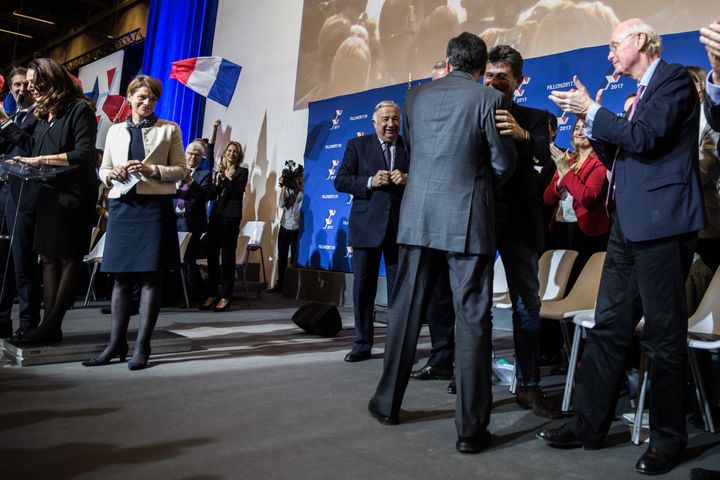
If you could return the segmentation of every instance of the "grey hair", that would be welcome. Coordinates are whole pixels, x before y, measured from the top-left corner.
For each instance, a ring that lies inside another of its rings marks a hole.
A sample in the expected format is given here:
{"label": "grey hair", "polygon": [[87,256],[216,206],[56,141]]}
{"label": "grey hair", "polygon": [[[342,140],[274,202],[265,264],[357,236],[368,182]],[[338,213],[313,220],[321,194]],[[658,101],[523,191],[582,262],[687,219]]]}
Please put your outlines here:
{"label": "grey hair", "polygon": [[627,34],[633,34],[640,33],[645,34],[647,38],[646,49],[647,53],[652,56],[660,55],[663,49],[662,40],[654,28],[641,19],[637,19],[637,21],[632,22],[629,26]]}
{"label": "grey hair", "polygon": [[395,108],[399,113],[400,111],[400,107],[398,104],[391,100],[381,100],[375,107],[373,112],[377,112],[379,109],[384,108],[390,107]]}
{"label": "grey hair", "polygon": [[199,141],[195,141],[193,142],[192,142],[186,147],[185,152],[187,153],[191,151],[200,151],[202,156],[203,155],[205,154],[205,149],[204,145],[200,142]]}

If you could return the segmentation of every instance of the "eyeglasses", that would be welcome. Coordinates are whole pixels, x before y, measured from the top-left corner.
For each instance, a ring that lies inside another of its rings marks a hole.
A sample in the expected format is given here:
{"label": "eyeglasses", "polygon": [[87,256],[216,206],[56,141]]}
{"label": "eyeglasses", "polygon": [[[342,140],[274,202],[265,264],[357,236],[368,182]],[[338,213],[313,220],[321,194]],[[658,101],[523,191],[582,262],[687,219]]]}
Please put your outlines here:
{"label": "eyeglasses", "polygon": [[634,33],[629,33],[620,40],[616,42],[610,42],[609,47],[609,51],[614,54],[620,46],[626,39],[634,36],[639,34],[641,32],[632,32]]}

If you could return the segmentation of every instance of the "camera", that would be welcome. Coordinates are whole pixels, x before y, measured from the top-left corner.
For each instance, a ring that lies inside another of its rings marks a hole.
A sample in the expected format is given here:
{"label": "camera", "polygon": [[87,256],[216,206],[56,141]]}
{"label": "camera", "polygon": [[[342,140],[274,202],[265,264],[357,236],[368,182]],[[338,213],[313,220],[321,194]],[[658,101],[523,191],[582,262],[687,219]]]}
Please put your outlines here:
{"label": "camera", "polygon": [[302,165],[298,165],[293,160],[289,160],[285,162],[285,166],[281,173],[279,182],[279,186],[291,189],[295,189],[297,186],[297,179],[302,177],[304,173],[304,169]]}

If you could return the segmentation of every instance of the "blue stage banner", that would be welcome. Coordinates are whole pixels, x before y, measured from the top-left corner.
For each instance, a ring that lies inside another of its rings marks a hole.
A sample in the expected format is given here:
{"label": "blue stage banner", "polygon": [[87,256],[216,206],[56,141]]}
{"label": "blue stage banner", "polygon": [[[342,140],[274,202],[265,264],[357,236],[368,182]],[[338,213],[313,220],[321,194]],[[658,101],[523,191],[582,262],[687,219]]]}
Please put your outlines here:
{"label": "blue stage banner", "polygon": [[[381,100],[390,99],[402,106],[409,85],[405,83],[309,103],[308,135],[304,157],[305,175],[305,188],[302,208],[303,222],[299,243],[298,266],[351,273],[352,248],[348,243],[348,223],[352,199],[350,195],[339,193],[334,188],[333,181],[342,159],[347,141],[356,136],[375,133],[371,121],[374,106]],[[522,105],[545,110],[555,114],[558,120],[559,132],[555,143],[564,148],[570,147],[571,130],[575,121],[574,116],[564,113],[547,98],[552,90],[568,90],[573,88],[573,76],[577,75],[592,95],[603,88],[602,105],[621,115],[625,98],[636,90],[636,81],[615,74],[611,63],[607,60],[608,46],[600,46],[525,60],[524,78],[514,97],[515,102]],[[699,35],[697,31],[663,36],[663,59],[668,62],[707,67],[708,62],[706,52],[698,40]],[[425,79],[412,83],[413,86],[429,81]]]}

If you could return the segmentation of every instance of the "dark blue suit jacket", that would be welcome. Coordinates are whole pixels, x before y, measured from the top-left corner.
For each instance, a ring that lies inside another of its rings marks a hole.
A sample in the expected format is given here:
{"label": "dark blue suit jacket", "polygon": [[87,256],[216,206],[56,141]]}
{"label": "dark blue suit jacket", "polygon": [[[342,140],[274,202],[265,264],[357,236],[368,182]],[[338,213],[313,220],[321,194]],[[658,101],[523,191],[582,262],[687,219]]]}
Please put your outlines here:
{"label": "dark blue suit jacket", "polygon": [[[380,246],[384,238],[388,224],[392,221],[396,232],[399,221],[399,213],[404,187],[393,185],[380,188],[367,189],[368,178],[373,176],[380,170],[387,170],[381,143],[376,134],[372,134],[351,139],[347,144],[343,159],[333,184],[337,191],[354,195],[349,222],[349,244],[356,248],[372,248]],[[409,165],[409,157],[402,137],[398,137],[396,144],[396,154],[393,167],[407,174]]]}
{"label": "dark blue suit jacket", "polygon": [[[709,125],[716,131],[720,132],[720,104],[712,104],[710,97],[706,94],[704,105],[705,111],[705,115]],[[718,154],[720,155],[720,141],[717,146],[718,150]]]}
{"label": "dark blue suit jacket", "polygon": [[185,203],[185,221],[189,231],[195,233],[202,233],[206,231],[208,222],[207,213],[207,203],[210,198],[212,190],[212,172],[207,170],[200,170],[198,167],[192,175],[193,181],[189,186],[187,190],[182,197]]}
{"label": "dark blue suit jacket", "polygon": [[628,239],[635,242],[657,239],[699,230],[706,225],[705,215],[699,178],[698,147],[700,105],[696,90],[690,77],[681,65],[665,63],[661,59],[636,109],[634,118],[629,122],[603,107],[597,112],[592,129],[592,146],[609,170],[617,153],[615,164],[615,186],[616,218]]}

